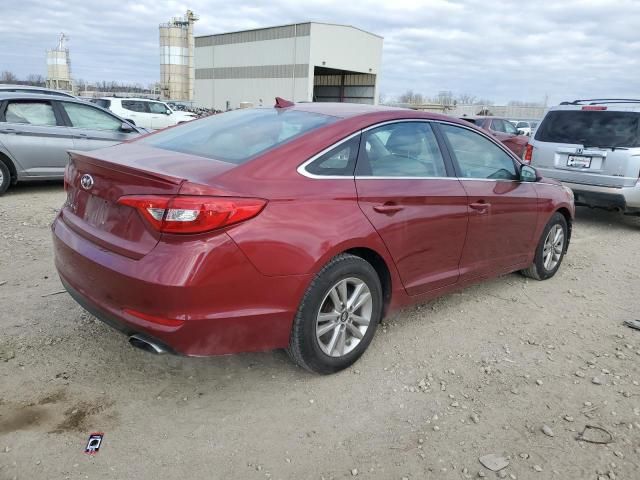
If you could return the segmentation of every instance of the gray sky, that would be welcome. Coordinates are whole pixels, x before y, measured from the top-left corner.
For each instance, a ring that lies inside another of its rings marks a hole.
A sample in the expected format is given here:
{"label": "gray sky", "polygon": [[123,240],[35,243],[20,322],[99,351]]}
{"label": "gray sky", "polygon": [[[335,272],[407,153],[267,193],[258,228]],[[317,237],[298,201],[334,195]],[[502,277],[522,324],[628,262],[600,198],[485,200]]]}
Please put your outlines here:
{"label": "gray sky", "polygon": [[89,80],[113,80],[149,84],[159,79],[158,24],[191,9],[201,17],[195,29],[197,35],[307,21],[349,24],[385,36],[380,91],[390,98],[410,89],[433,97],[439,90],[451,90],[456,94],[466,93],[500,102],[511,100],[542,101],[547,94],[551,103],[582,97],[640,96],[640,0],[577,0],[547,1],[428,0],[416,1],[252,0],[242,1],[194,0],[187,2],[172,0],[136,0],[124,2],[93,0],[0,0],[0,32],[2,40],[0,51],[0,70],[9,70],[22,77],[32,73],[45,74],[45,50],[55,46],[57,34],[62,31],[69,35],[73,77]]}

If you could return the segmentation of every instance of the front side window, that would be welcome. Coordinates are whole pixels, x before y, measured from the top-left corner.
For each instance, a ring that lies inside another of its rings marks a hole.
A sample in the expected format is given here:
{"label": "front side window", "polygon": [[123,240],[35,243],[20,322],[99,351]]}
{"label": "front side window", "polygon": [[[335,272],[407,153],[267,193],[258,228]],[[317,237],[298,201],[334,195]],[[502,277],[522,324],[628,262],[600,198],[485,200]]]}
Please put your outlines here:
{"label": "front side window", "polygon": [[519,128],[526,128],[530,126],[525,122],[518,122],[516,127]]}
{"label": "front side window", "polygon": [[494,131],[502,133],[506,133],[506,131],[505,126],[503,121],[498,119],[493,119],[491,122],[491,130]]}
{"label": "front side window", "polygon": [[109,114],[96,108],[89,106],[75,103],[65,102],[61,103],[70,120],[73,127],[80,128],[102,130],[109,130],[116,131],[121,129],[122,122]]}
{"label": "front side window", "polygon": [[241,164],[270,149],[281,145],[311,131],[337,121],[336,117],[296,110],[269,108],[257,108],[253,109],[241,109],[183,124],[171,129],[157,133],[140,141],[154,147],[237,164]]}
{"label": "front side window", "polygon": [[22,101],[18,102],[9,102],[6,109],[5,118],[5,122],[27,124],[39,126],[56,126],[56,120],[53,108],[50,102],[34,101]]}
{"label": "front side window", "polygon": [[146,113],[146,111],[145,102],[134,100],[122,100],[121,104],[124,109],[129,110],[134,112],[145,113]]}
{"label": "front side window", "polygon": [[328,152],[318,158],[306,166],[305,170],[310,173],[315,175],[332,176],[353,176],[361,136],[357,136],[337,146]]}
{"label": "front side window", "polygon": [[358,164],[358,176],[397,177],[447,177],[444,161],[435,136],[430,125],[424,122],[403,122],[386,125],[364,132]]}
{"label": "front side window", "polygon": [[150,113],[159,114],[165,114],[169,113],[169,109],[168,108],[165,104],[157,102],[148,102],[147,104],[149,108]]}
{"label": "front side window", "polygon": [[510,156],[497,145],[483,136],[471,130],[455,126],[442,124],[440,127],[448,142],[459,168],[461,177],[483,179],[500,179],[513,180],[517,179],[516,170],[514,163]]}
{"label": "front side window", "polygon": [[502,122],[505,128],[506,133],[514,135],[518,135],[518,131],[516,128],[512,123],[507,121],[504,121]]}

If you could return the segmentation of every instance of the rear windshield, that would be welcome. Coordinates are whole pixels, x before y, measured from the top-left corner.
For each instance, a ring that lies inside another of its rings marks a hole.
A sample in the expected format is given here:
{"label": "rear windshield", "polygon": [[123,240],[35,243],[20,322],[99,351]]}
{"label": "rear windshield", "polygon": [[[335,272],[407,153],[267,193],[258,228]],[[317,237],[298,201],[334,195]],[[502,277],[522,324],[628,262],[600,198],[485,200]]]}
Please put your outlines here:
{"label": "rear windshield", "polygon": [[139,141],[154,147],[239,164],[244,162],[267,150],[290,141],[299,136],[320,127],[336,121],[337,117],[293,110],[281,110],[274,108],[243,109],[212,116],[201,120],[191,122],[150,136]]}
{"label": "rear windshield", "polygon": [[549,112],[543,120],[536,132],[535,139],[543,142],[575,144],[598,147],[640,147],[640,113],[634,112],[556,110]]}

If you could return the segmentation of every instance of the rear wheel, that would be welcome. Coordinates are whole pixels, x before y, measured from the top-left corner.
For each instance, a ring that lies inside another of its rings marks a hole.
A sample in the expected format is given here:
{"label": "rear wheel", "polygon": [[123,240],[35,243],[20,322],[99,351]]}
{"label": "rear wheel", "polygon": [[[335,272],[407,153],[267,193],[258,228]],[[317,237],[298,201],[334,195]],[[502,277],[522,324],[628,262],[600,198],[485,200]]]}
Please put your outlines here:
{"label": "rear wheel", "polygon": [[524,275],[537,280],[545,280],[554,276],[561,264],[565,253],[568,239],[568,226],[565,217],[561,214],[556,212],[545,227],[535,253],[534,261],[530,267],[520,272]]}
{"label": "rear wheel", "polygon": [[0,159],[0,195],[4,194],[8,189],[11,182],[11,174],[9,169],[7,165]]}
{"label": "rear wheel", "polygon": [[324,374],[334,373],[350,366],[362,355],[370,343],[380,320],[382,309],[382,290],[379,278],[374,268],[362,258],[348,254],[342,254],[333,258],[318,274],[312,282],[304,296],[294,321],[288,352],[293,361],[309,371]]}

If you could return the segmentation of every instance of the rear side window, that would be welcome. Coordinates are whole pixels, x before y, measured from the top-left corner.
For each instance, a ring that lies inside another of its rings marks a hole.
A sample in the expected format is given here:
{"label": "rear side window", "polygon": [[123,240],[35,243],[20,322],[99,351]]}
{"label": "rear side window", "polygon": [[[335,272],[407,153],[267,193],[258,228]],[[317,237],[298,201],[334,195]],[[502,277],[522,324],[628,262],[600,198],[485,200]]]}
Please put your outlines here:
{"label": "rear side window", "polygon": [[284,110],[273,108],[258,108],[254,109],[243,109],[212,116],[199,120],[187,123],[153,135],[140,141],[154,147],[218,160],[236,164],[240,164],[270,149],[281,145],[313,130],[336,121],[337,117],[295,110]]}
{"label": "rear side window", "polygon": [[543,142],[573,144],[583,145],[587,147],[640,147],[640,113],[634,112],[564,110],[549,111],[536,131],[535,139]]}
{"label": "rear side window", "polygon": [[328,152],[322,155],[305,167],[306,172],[316,175],[329,176],[353,176],[360,142],[360,137],[359,135],[337,146]]}
{"label": "rear side window", "polygon": [[28,124],[39,126],[56,126],[56,120],[54,112],[50,102],[34,102],[27,101],[23,102],[9,102],[5,114],[5,122]]}
{"label": "rear side window", "polygon": [[496,179],[513,180],[517,178],[515,166],[511,157],[495,144],[481,135],[469,129],[442,124],[440,127],[449,144],[460,169],[461,177],[481,179]]}
{"label": "rear side window", "polygon": [[147,102],[128,100],[122,100],[121,104],[124,109],[136,112],[146,113],[146,108],[145,103]]}

